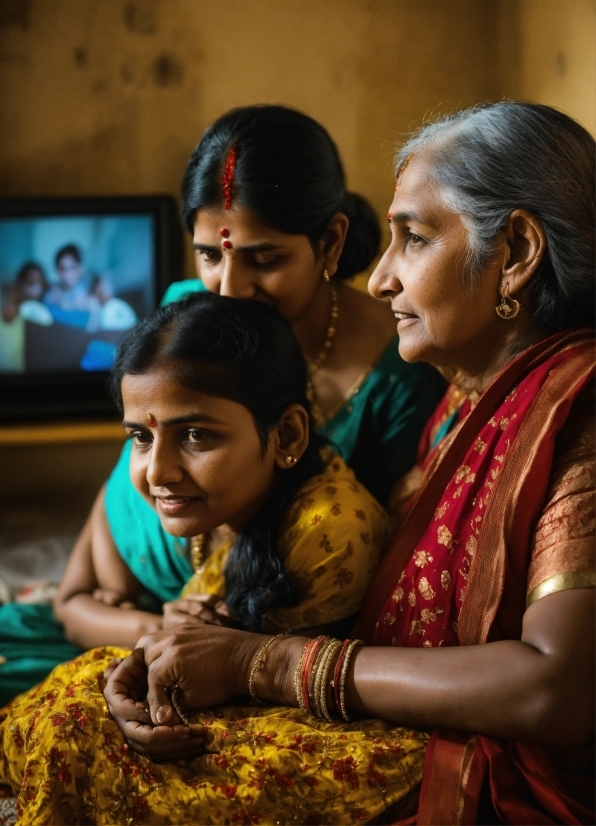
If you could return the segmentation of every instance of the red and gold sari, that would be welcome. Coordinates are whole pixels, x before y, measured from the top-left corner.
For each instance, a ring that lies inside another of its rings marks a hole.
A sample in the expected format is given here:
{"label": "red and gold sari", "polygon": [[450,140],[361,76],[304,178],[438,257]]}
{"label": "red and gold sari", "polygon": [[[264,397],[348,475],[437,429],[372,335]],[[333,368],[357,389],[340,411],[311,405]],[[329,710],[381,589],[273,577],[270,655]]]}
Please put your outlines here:
{"label": "red and gold sari", "polygon": [[[466,401],[459,424],[424,460],[421,489],[377,574],[366,599],[357,631],[373,644],[426,647],[481,644],[498,639],[520,639],[525,608],[540,597],[564,588],[594,586],[593,423],[593,404],[582,420],[594,382],[594,339],[588,330],[559,333],[527,350],[505,368],[473,407]],[[427,748],[417,824],[475,823],[482,784],[489,778],[493,808],[500,820],[507,823],[594,823],[593,814],[571,791],[566,788],[543,751],[536,746],[453,732],[437,732]],[[427,429],[427,439],[447,416],[450,397],[449,392]]]}

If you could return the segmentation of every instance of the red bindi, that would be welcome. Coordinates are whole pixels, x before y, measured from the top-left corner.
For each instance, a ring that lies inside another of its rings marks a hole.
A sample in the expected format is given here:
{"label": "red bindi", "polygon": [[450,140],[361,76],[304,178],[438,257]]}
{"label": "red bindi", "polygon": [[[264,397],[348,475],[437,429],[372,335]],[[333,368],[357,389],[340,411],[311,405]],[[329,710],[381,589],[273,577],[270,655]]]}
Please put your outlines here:
{"label": "red bindi", "polygon": [[232,247],[232,243],[228,240],[224,240],[222,244],[222,246],[226,249],[231,249]]}
{"label": "red bindi", "polygon": [[224,238],[228,238],[230,234],[230,233],[229,229],[225,228],[220,229],[220,236],[222,236]]}
{"label": "red bindi", "polygon": [[152,414],[147,414],[147,421],[149,426],[153,428],[157,426],[157,423],[155,419]]}
{"label": "red bindi", "polygon": [[225,162],[223,176],[221,180],[222,189],[224,200],[224,208],[227,210],[231,208],[232,202],[232,188],[234,177],[237,154],[236,148],[232,147],[229,151]]}

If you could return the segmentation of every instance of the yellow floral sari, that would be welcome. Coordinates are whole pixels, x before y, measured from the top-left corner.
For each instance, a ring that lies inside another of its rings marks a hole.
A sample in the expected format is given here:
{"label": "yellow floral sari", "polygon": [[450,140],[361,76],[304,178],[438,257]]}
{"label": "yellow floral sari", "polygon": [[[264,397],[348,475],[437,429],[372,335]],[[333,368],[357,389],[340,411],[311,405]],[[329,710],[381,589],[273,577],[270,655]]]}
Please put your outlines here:
{"label": "yellow floral sari", "polygon": [[[419,784],[427,736],[376,719],[343,725],[318,723],[301,710],[284,707],[231,706],[191,713],[190,718],[200,729],[205,741],[205,754],[190,762],[157,764],[130,751],[119,728],[110,717],[103,694],[103,671],[114,656],[126,656],[127,650],[102,647],[56,668],[39,687],[21,695],[0,712],[0,781],[16,792],[19,823],[188,824],[368,823]],[[324,473],[308,481],[298,492],[282,527],[279,548],[287,569],[295,574],[302,587],[302,599],[295,608],[273,611],[266,619],[271,630],[293,630],[337,621],[355,614],[387,543],[388,517],[341,459],[328,451]],[[223,546],[213,553],[187,586],[187,592],[224,593],[224,569],[229,546]]]}

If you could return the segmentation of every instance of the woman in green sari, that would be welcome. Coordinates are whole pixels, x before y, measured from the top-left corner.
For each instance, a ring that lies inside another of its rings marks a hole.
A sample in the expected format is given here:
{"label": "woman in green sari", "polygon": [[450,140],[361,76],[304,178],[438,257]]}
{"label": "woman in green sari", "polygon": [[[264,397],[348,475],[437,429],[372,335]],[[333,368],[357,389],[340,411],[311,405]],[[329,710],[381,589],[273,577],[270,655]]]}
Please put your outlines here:
{"label": "woman in green sari", "polygon": [[[259,299],[274,306],[291,325],[310,369],[312,401],[318,430],[354,471],[358,480],[386,507],[394,482],[414,464],[418,439],[445,386],[440,376],[430,366],[406,364],[399,356],[393,316],[387,309],[345,281],[369,266],[377,253],[380,240],[379,221],[367,201],[346,190],[344,173],[336,147],[324,128],[302,113],[278,106],[255,106],[231,111],[214,123],[205,133],[191,157],[183,183],[182,218],[193,239],[198,280],[172,284],[162,303],[174,302],[188,292],[204,289],[227,296]],[[150,613],[159,625],[161,603],[176,598],[192,573],[188,543],[165,532],[156,514],[133,488],[129,476],[130,443],[126,445],[105,489],[101,490],[75,549],[100,559],[114,551],[131,573],[138,595],[133,605]],[[80,598],[62,588],[53,610],[71,642],[66,641],[48,606],[4,606],[0,608],[0,652],[8,661],[0,667],[0,702],[38,682],[53,666],[90,645],[111,644],[134,645],[135,640],[118,638],[130,597],[110,588],[97,593],[99,637],[90,640],[81,634]]]}

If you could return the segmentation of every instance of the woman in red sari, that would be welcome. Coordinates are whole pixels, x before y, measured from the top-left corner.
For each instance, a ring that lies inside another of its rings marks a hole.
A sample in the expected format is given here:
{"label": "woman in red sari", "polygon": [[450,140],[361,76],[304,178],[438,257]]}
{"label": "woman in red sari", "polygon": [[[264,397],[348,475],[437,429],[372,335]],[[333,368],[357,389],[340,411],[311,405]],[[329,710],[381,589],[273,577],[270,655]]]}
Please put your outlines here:
{"label": "woman in red sari", "polygon": [[[398,158],[395,194],[390,210],[392,241],[371,279],[370,293],[391,303],[397,320],[401,355],[408,361],[426,361],[442,366],[455,381],[426,430],[418,466],[395,496],[410,492],[399,529],[365,601],[354,635],[367,643],[350,651],[336,649],[326,666],[305,655],[305,637],[272,638],[215,625],[179,626],[143,638],[133,655],[114,670],[104,691],[110,710],[132,749],[160,760],[191,757],[201,745],[173,712],[171,687],[176,686],[182,710],[209,707],[249,692],[270,703],[294,706],[309,698],[327,708],[433,731],[427,747],[416,815],[406,822],[424,824],[485,823],[593,823],[594,687],[594,139],[572,119],[548,107],[507,102],[467,110],[425,128],[404,147]],[[308,681],[311,666],[334,682]],[[345,683],[338,710],[334,705],[338,678]],[[346,668],[334,668],[339,655]]]}

